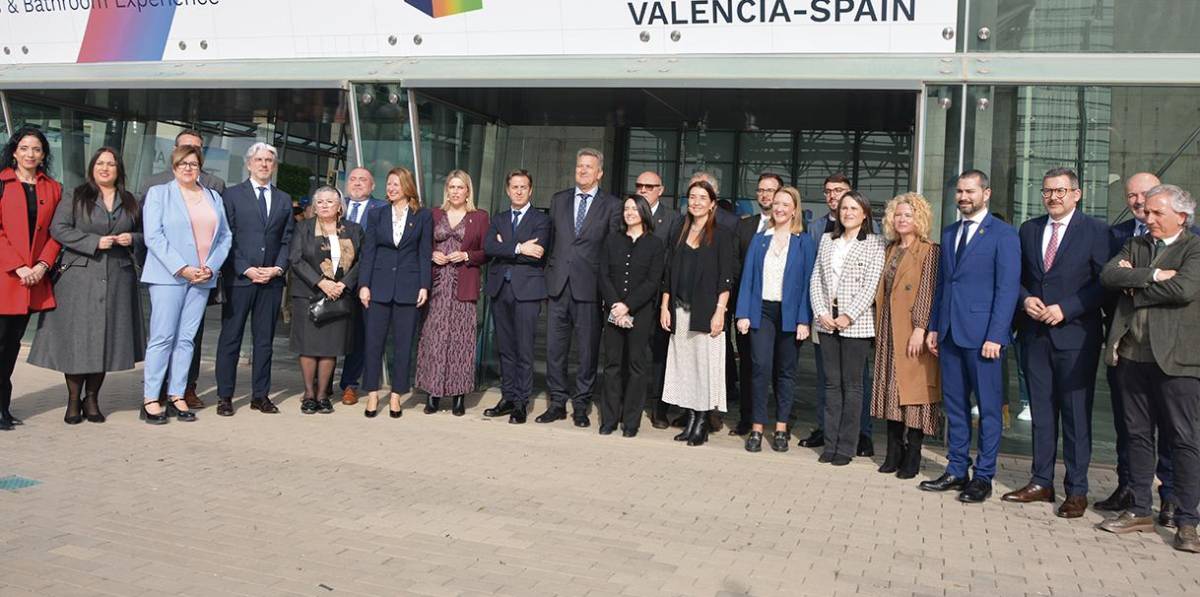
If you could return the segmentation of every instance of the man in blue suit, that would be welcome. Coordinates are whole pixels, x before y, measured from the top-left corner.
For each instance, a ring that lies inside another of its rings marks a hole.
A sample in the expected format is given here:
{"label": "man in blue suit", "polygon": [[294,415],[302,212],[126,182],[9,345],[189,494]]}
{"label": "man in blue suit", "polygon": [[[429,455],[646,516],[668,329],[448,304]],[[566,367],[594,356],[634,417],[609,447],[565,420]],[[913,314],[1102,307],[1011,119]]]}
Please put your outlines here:
{"label": "man in blue suit", "polygon": [[[367,214],[375,209],[389,205],[386,201],[374,198],[372,194],[375,187],[374,179],[370,171],[365,168],[359,167],[351,170],[347,175],[345,210],[345,218],[362,226],[365,234],[368,221]],[[355,310],[353,316],[353,347],[344,357],[339,386],[342,391],[342,403],[348,406],[355,405],[358,401],[357,390],[364,368],[365,343],[366,332],[362,310]]]}
{"label": "man in blue suit", "polygon": [[[921,482],[920,489],[928,491],[959,490],[958,500],[968,503],[978,503],[990,498],[1001,436],[1003,391],[1002,363],[1019,294],[1020,274],[1020,241],[1014,228],[988,213],[991,192],[989,177],[980,170],[968,170],[959,176],[956,186],[956,201],[961,219],[943,230],[942,247],[927,344],[932,354],[939,357],[942,376],[943,402],[948,428],[948,467],[938,479]],[[974,477],[970,478],[971,398],[972,393],[976,398],[980,415],[979,445]]]}
{"label": "man in blue suit", "polygon": [[[546,411],[535,419],[537,423],[547,423],[566,418],[566,401],[572,402],[574,426],[590,427],[589,410],[596,377],[603,314],[599,301],[598,279],[601,249],[610,230],[616,227],[621,207],[620,199],[600,188],[603,171],[603,155],[596,149],[584,148],[577,152],[575,172],[576,187],[558,192],[552,197],[550,211],[555,241],[554,251],[550,252],[547,280],[550,299],[547,330],[547,381],[551,401]],[[578,363],[574,380],[568,378],[568,360],[572,342],[578,352]]]}
{"label": "man in blue suit", "polygon": [[550,218],[530,205],[532,182],[530,174],[524,170],[515,170],[506,176],[506,188],[512,207],[492,218],[484,243],[485,254],[491,260],[485,292],[492,297],[492,311],[500,363],[502,397],[497,405],[484,411],[486,417],[509,416],[509,424],[522,424],[526,422],[528,403],[532,394],[534,345],[536,329],[542,302],[548,297],[544,271],[546,252],[552,245],[552,227]]}
{"label": "man in blue suit", "polygon": [[1055,514],[1064,518],[1080,518],[1087,508],[1088,472],[1091,453],[1091,427],[1096,371],[1102,342],[1101,307],[1105,294],[1100,282],[1100,273],[1108,259],[1108,228],[1106,223],[1077,210],[1081,198],[1078,177],[1072,169],[1056,167],[1043,176],[1041,195],[1048,214],[1028,220],[1020,227],[1021,259],[1020,309],[1016,317],[1021,364],[1028,384],[1033,425],[1033,457],[1030,483],[1001,497],[1005,501],[1021,503],[1055,502],[1054,473],[1058,441],[1058,424],[1061,419],[1066,476],[1064,483],[1067,497]]}
{"label": "man in blue suit", "polygon": [[254,143],[246,153],[245,163],[250,175],[247,180],[226,190],[223,199],[233,238],[230,256],[225,265],[222,282],[225,286],[226,299],[222,307],[222,324],[218,342],[215,367],[218,400],[217,415],[233,416],[232,397],[235,390],[237,366],[247,318],[251,319],[252,353],[252,388],[251,409],[266,413],[277,413],[278,409],[269,398],[274,335],[280,311],[286,271],[289,265],[289,248],[294,222],[291,196],[271,183],[277,164],[277,149],[265,143]]}

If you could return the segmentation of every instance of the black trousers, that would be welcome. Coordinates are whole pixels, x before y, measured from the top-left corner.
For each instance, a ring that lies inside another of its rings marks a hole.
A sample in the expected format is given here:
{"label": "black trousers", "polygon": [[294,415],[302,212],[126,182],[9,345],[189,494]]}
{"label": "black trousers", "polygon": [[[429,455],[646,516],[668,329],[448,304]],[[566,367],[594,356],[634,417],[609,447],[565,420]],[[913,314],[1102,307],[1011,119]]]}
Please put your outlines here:
{"label": "black trousers", "polygon": [[[752,347],[744,357],[751,356],[753,365],[753,399],[742,397],[741,401],[752,403],[751,418],[742,420],[764,425],[768,422],[768,387],[772,385],[777,404],[775,422],[787,424],[790,419],[794,395],[794,380],[800,343],[796,339],[794,330],[788,331],[781,330],[781,302],[762,301],[762,316],[759,328],[739,337],[748,337]],[[750,364],[743,360],[741,364],[745,369]]]}
{"label": "black trousers", "polygon": [[[563,408],[569,399],[578,414],[586,414],[590,406],[597,373],[599,346],[603,318],[600,303],[573,300],[568,286],[559,296],[550,298],[547,331],[547,382],[551,403]],[[570,382],[568,374],[568,361],[572,343],[578,352],[578,360],[574,383]]]}
{"label": "black trousers", "polygon": [[372,302],[366,310],[365,318],[367,331],[365,342],[365,360],[362,389],[368,392],[380,390],[384,354],[389,328],[392,334],[392,345],[394,352],[391,371],[390,392],[398,394],[408,393],[411,388],[410,374],[412,359],[413,347],[416,343],[420,313],[415,304],[403,304]]}
{"label": "black trousers", "polygon": [[[754,332],[747,334],[736,334],[736,325],[729,325],[735,335],[735,342],[738,358],[738,391],[736,395],[738,403],[739,425],[746,426],[753,422],[757,422],[755,418],[757,385],[756,378],[757,373],[753,340]],[[732,354],[731,350],[726,354]],[[788,410],[790,414],[790,405]]]}
{"label": "black trousers", "polygon": [[854,457],[860,432],[863,397],[863,371],[872,347],[873,338],[846,338],[839,335],[821,333],[820,338],[826,381],[825,430],[826,442],[824,452],[834,456]]}
{"label": "black trousers", "polygon": [[339,386],[343,391],[349,388],[357,388],[363,375],[365,350],[365,339],[366,335],[364,309],[355,309],[352,318],[352,329],[353,337],[351,350],[344,356]]}
{"label": "black trousers", "polygon": [[[648,376],[647,401],[651,406],[656,406],[661,402],[670,337],[670,333],[663,330],[656,322],[654,326],[654,331],[650,338],[651,370]],[[656,298],[654,313],[658,313],[658,307],[661,303]]]}
{"label": "black trousers", "polygon": [[13,389],[12,376],[21,346],[21,342],[31,316],[29,313],[22,315],[0,315],[0,411],[7,412],[10,407]]}
{"label": "black trousers", "polygon": [[1092,437],[1091,433],[1096,369],[1100,350],[1099,345],[1080,350],[1056,350],[1048,335],[1032,335],[1021,338],[1020,365],[1028,382],[1033,434],[1032,482],[1045,487],[1053,487],[1060,421],[1062,433],[1063,457],[1066,470],[1064,485],[1068,496],[1086,496],[1088,492],[1088,471],[1092,449]]}
{"label": "black trousers", "polygon": [[655,316],[657,309],[650,307],[644,307],[633,314],[634,324],[632,328],[622,328],[609,324],[605,324],[603,335],[605,354],[604,377],[605,385],[603,398],[599,405],[601,426],[615,426],[619,421],[625,430],[638,430],[645,402],[646,374],[649,367],[649,342],[657,323]]}
{"label": "black trousers", "polygon": [[505,281],[491,305],[500,365],[502,399],[524,409],[532,395],[534,347],[538,319],[540,315],[542,301],[520,301],[515,298],[510,282]]}
{"label": "black trousers", "polygon": [[1170,447],[1175,476],[1172,499],[1178,508],[1176,518],[1180,526],[1198,524],[1197,507],[1200,500],[1200,378],[1167,376],[1156,363],[1142,363],[1122,359],[1116,367],[1125,400],[1125,421],[1129,434],[1131,488],[1134,494],[1134,515],[1150,516],[1152,504],[1152,486],[1157,458],[1155,432],[1165,436]]}
{"label": "black trousers", "polygon": [[240,354],[247,318],[251,323],[252,353],[252,398],[266,397],[270,393],[274,337],[282,303],[283,284],[270,283],[265,285],[231,286],[226,289],[226,295],[221,314],[221,326],[215,363],[218,397],[231,398],[235,392],[238,360]]}
{"label": "black trousers", "polygon": [[[1129,455],[1129,433],[1125,421],[1125,401],[1116,367],[1107,367],[1106,375],[1110,390],[1110,396],[1116,440],[1118,485],[1127,488],[1131,483]],[[1160,482],[1159,491],[1161,502],[1166,503],[1172,498],[1173,473],[1170,455],[1170,448],[1164,434],[1158,434],[1156,475]]]}

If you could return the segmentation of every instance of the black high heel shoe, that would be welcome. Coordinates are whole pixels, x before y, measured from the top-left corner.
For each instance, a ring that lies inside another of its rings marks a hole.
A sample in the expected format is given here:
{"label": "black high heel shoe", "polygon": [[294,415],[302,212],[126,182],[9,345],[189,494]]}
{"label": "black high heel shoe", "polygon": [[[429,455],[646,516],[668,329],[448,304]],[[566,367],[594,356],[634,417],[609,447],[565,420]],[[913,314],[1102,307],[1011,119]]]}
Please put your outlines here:
{"label": "black high heel shoe", "polygon": [[440,405],[440,398],[431,395],[427,396],[426,404],[422,412],[427,415],[436,413],[439,409]]}
{"label": "black high heel shoe", "polygon": [[178,404],[182,402],[186,408],[187,404],[183,397],[170,398],[171,407],[175,410],[177,420],[185,422],[194,422],[196,419],[196,414],[188,410],[183,410],[179,408]]}
{"label": "black high heel shoe", "polygon": [[99,410],[98,401],[98,394],[94,393],[90,393],[85,395],[83,402],[83,408],[84,418],[91,423],[104,423],[106,419],[105,415]]}
{"label": "black high heel shoe", "polygon": [[458,395],[453,397],[452,414],[455,416],[465,416],[465,395]]}
{"label": "black high heel shoe", "polygon": [[392,411],[390,400],[389,401],[389,416],[393,419],[397,419],[401,417],[403,412],[402,408],[397,409]]}
{"label": "black high heel shoe", "polygon": [[83,420],[82,411],[81,413],[82,403],[78,397],[72,397],[68,396],[68,402],[64,416],[64,422],[69,425],[79,425]]}
{"label": "black high heel shoe", "polygon": [[707,442],[708,436],[708,412],[703,413],[697,413],[694,424],[688,429],[687,446],[700,446]]}
{"label": "black high heel shoe", "polygon": [[[378,399],[376,399],[375,408],[364,408],[363,414],[367,418],[375,418],[378,414]],[[369,405],[370,401],[370,397],[368,397],[367,402]]]}
{"label": "black high heel shoe", "polygon": [[145,405],[149,403],[144,402],[140,411],[139,418],[148,424],[155,425],[162,425],[167,423],[167,414],[165,409],[161,412],[157,414],[149,414]]}

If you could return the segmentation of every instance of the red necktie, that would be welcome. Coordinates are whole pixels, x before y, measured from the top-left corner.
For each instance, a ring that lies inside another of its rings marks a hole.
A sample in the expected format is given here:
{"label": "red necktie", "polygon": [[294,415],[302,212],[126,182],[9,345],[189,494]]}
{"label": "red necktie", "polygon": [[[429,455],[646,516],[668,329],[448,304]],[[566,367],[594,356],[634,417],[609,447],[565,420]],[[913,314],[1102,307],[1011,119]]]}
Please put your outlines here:
{"label": "red necktie", "polygon": [[1059,230],[1062,225],[1060,222],[1052,222],[1052,233],[1047,246],[1044,258],[1044,270],[1047,271],[1052,267],[1059,245]]}

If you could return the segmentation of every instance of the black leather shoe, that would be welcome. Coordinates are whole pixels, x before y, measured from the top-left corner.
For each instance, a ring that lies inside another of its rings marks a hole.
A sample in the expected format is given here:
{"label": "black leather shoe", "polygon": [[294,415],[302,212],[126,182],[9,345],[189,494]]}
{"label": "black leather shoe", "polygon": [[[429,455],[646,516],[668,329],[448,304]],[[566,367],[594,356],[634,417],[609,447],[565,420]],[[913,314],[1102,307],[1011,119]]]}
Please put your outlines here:
{"label": "black leather shoe", "polygon": [[685,423],[681,432],[673,437],[673,441],[687,441],[691,429],[694,425],[697,416],[695,411],[689,409],[684,413]]}
{"label": "black leather shoe", "polygon": [[543,413],[535,418],[535,422],[545,424],[554,422],[556,421],[566,419],[566,411],[564,407],[553,404],[551,403]]}
{"label": "black leather shoe", "polygon": [[573,423],[575,427],[584,428],[590,427],[591,423],[589,418],[586,413],[577,413],[572,416]]}
{"label": "black leather shoe", "polygon": [[1162,503],[1157,520],[1158,525],[1167,528],[1176,528],[1176,518],[1177,506],[1172,502],[1168,501]]}
{"label": "black leather shoe", "polygon": [[483,411],[483,415],[486,417],[500,417],[510,415],[514,412],[515,408],[512,403],[502,398],[496,405]]}
{"label": "black leather shoe", "polygon": [[834,466],[844,466],[849,465],[852,461],[851,457],[837,455],[832,458],[830,463]]}
{"label": "black leather shoe", "polygon": [[14,430],[14,426],[10,423],[1,419],[0,420],[0,431],[9,431]]}
{"label": "black leather shoe", "polygon": [[650,420],[654,429],[666,429],[670,427],[670,423],[668,419],[668,411],[669,405],[659,399],[653,402],[655,405],[652,410]]}
{"label": "black leather shoe", "polygon": [[745,441],[745,450],[749,452],[760,452],[763,438],[763,433],[759,431],[751,431],[748,435]]}
{"label": "black leather shoe", "polygon": [[[105,415],[99,410],[98,401],[98,394],[95,393],[85,394],[83,402],[83,413],[86,420],[92,423],[104,423],[106,419]],[[189,407],[191,406],[189,402]]]}
{"label": "black leather shoe", "polygon": [[626,438],[631,438],[636,437],[638,433],[638,429],[623,429],[622,436]]}
{"label": "black leather shoe", "polygon": [[873,440],[870,435],[861,434],[857,446],[856,455],[860,457],[873,457],[875,453],[874,449]]}
{"label": "black leather shoe", "polygon": [[984,480],[976,478],[968,482],[966,486],[957,497],[958,501],[966,503],[981,503],[987,500],[992,494],[992,484],[990,480]]}
{"label": "black leather shoe", "polygon": [[600,435],[610,435],[616,431],[617,427],[616,425],[601,425],[598,431]]}
{"label": "black leather shoe", "polygon": [[688,436],[686,442],[688,446],[700,446],[706,443],[709,435],[709,422],[712,420],[711,413],[697,413],[688,430]]}
{"label": "black leather shoe", "polygon": [[231,398],[218,398],[217,407],[217,415],[226,417],[234,415],[234,411]]}
{"label": "black leather shoe", "polygon": [[1118,486],[1111,496],[1105,499],[1094,503],[1093,508],[1099,511],[1106,511],[1123,512],[1133,507],[1133,493],[1131,489],[1125,486]]}
{"label": "black leather shoe", "polygon": [[194,422],[196,419],[196,414],[189,410],[181,410],[178,405],[182,404],[185,408],[187,406],[186,402],[182,397],[171,400],[171,407],[176,411],[176,419],[183,422]]}
{"label": "black leather shoe", "polygon": [[252,398],[250,405],[251,410],[257,410],[265,414],[275,414],[279,413],[279,410],[275,404],[267,397],[261,397],[259,398]]}
{"label": "black leather shoe", "polygon": [[157,414],[149,414],[144,403],[140,410],[139,418],[149,424],[154,425],[160,425],[168,423],[168,418],[165,409]]}
{"label": "black leather shoe", "polygon": [[73,398],[69,397],[68,402],[64,416],[64,422],[69,425],[77,425],[83,422],[82,407],[82,401],[77,397]]}
{"label": "black leather shoe", "polygon": [[330,414],[334,411],[332,404],[331,399],[327,396],[318,400],[317,399],[318,412],[322,414]]}
{"label": "black leather shoe", "polygon": [[319,408],[318,403],[316,400],[310,397],[307,397],[302,400],[301,409],[302,414],[308,415],[315,414]]}
{"label": "black leather shoe", "polygon": [[458,395],[453,397],[452,408],[452,415],[460,417],[465,415],[465,395]]}
{"label": "black leather shoe", "polygon": [[7,410],[0,412],[0,426],[6,425],[11,428],[11,427],[24,425],[22,420],[14,416]]}
{"label": "black leather shoe", "polygon": [[751,433],[752,427],[750,423],[746,422],[739,422],[736,426],[730,427],[729,434],[731,436],[744,436]]}
{"label": "black leather shoe", "polygon": [[812,448],[821,447],[825,445],[825,440],[823,430],[819,429],[814,429],[807,438],[803,438],[798,442],[798,446]]}
{"label": "black leather shoe", "polygon": [[788,443],[789,437],[790,437],[787,431],[775,431],[773,435],[771,446],[774,451],[779,452],[787,452],[789,448]]}
{"label": "black leather shoe", "polygon": [[440,398],[431,395],[427,396],[426,404],[422,412],[427,415],[436,413],[439,409],[439,404]]}
{"label": "black leather shoe", "polygon": [[[527,417],[527,412],[525,407],[515,407],[509,403],[509,418],[508,422],[511,424],[522,424],[526,423]],[[499,416],[498,414],[493,416]]]}
{"label": "black leather shoe", "polygon": [[403,409],[397,410],[391,410],[390,405],[389,406],[389,416],[393,419],[397,419],[401,417],[403,413]]}
{"label": "black leather shoe", "polygon": [[818,461],[820,463],[831,463],[834,457],[833,453],[823,453],[819,456]]}
{"label": "black leather shoe", "polygon": [[969,476],[963,477],[957,477],[945,472],[943,475],[934,480],[929,480],[919,483],[919,489],[926,491],[937,492],[943,492],[953,490],[962,491],[967,485],[969,481]]}

